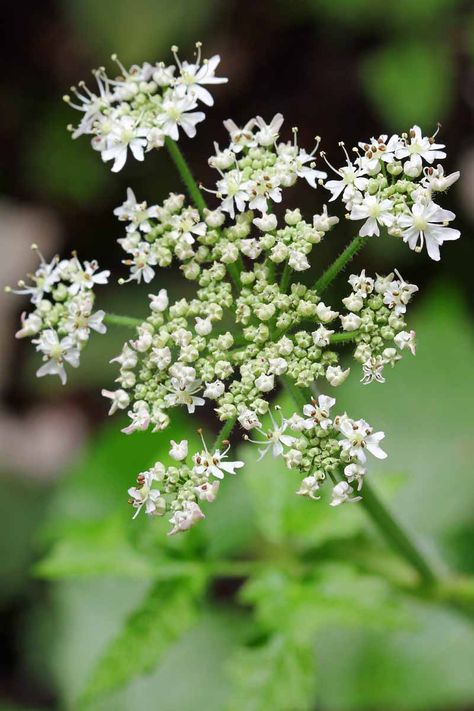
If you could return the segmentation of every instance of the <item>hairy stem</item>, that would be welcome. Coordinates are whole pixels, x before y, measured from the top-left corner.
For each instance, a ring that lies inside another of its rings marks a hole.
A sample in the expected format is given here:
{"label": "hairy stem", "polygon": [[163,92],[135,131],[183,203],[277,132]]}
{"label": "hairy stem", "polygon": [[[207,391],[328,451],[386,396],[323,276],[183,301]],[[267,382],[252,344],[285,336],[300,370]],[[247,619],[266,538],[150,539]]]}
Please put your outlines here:
{"label": "hairy stem", "polygon": [[236,416],[226,421],[218,435],[214,444],[214,451],[221,448],[224,441],[228,439],[236,422],[237,418]]}
{"label": "hairy stem", "polygon": [[166,147],[177,169],[190,197],[201,214],[202,215],[206,207],[206,203],[202,194],[194,178],[186,160],[183,155],[176,141],[166,136],[165,141]]}
{"label": "hairy stem", "polygon": [[361,250],[368,240],[368,237],[356,236],[344,250],[325,271],[316,282],[314,288],[320,294],[324,291],[355,255],[355,254]]}
{"label": "hairy stem", "polygon": [[134,329],[142,323],[142,319],[137,318],[128,316],[108,313],[104,317],[104,323],[111,325],[121,326]]}
{"label": "hairy stem", "polygon": [[[392,514],[381,501],[367,483],[364,483],[364,496],[362,500],[362,505],[372,520],[380,530],[385,538],[417,572],[422,582],[426,585],[432,585],[437,582],[437,577],[430,564],[422,554],[415,542],[396,520]],[[298,388],[289,378],[281,377],[282,383],[299,407],[311,400],[312,394],[310,390]]]}

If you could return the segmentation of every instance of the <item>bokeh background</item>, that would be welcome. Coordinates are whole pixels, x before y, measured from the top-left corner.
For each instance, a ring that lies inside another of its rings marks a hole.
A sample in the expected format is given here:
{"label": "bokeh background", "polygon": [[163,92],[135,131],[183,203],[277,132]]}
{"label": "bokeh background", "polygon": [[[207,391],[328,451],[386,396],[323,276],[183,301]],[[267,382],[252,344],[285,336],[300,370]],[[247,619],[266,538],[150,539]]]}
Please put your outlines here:
{"label": "bokeh background", "polygon": [[[318,133],[330,160],[339,161],[337,141],[353,144],[381,132],[401,132],[417,121],[428,135],[442,122],[440,140],[448,145],[448,170],[462,170],[462,179],[445,198],[445,205],[456,212],[463,239],[445,245],[438,265],[393,241],[373,239],[359,262],[370,271],[384,272],[396,265],[407,279],[421,286],[412,317],[419,335],[419,354],[390,373],[386,386],[361,389],[356,372],[341,395],[341,404],[387,431],[388,463],[372,469],[379,489],[431,556],[463,574],[474,574],[473,380],[472,283],[474,208],[474,15],[472,2],[451,0],[176,0],[24,0],[2,8],[1,61],[0,283],[13,284],[36,265],[29,245],[36,241],[46,255],[78,249],[82,258],[95,258],[113,271],[114,281],[101,293],[101,307],[120,313],[143,315],[146,290],[115,286],[120,273],[119,226],[112,214],[130,184],[141,199],[157,202],[180,184],[165,151],[150,155],[143,165],[130,160],[120,175],[113,175],[83,138],[72,142],[65,126],[78,118],[60,99],[69,88],[117,52],[124,64],[170,59],[169,45],[178,44],[182,57],[191,55],[195,40],[203,41],[206,55],[221,54],[221,72],[230,82],[215,89],[216,102],[194,140],[181,143],[195,173],[205,185],[214,178],[206,162],[214,140],[225,142],[222,120],[231,116],[239,124],[258,113],[268,119],[281,110],[288,130],[298,124],[300,144],[310,146]],[[79,708],[78,696],[105,649],[157,577],[163,556],[194,564],[199,579],[200,562],[260,556],[271,562],[283,548],[293,561],[310,554],[322,576],[308,609],[298,621],[275,603],[284,599],[278,565],[257,589],[242,587],[245,578],[215,574],[195,625],[175,643],[171,638],[159,657],[130,645],[131,663],[148,673],[135,679],[126,664],[121,685],[99,676],[98,685],[114,693],[88,705],[98,709],[227,709],[261,711],[313,709],[474,709],[474,631],[462,615],[440,604],[397,600],[397,614],[387,622],[389,603],[368,585],[363,611],[357,605],[361,590],[357,574],[398,570],[399,565],[358,511],[328,512],[307,501],[288,504],[295,485],[270,463],[232,483],[198,533],[171,545],[149,529],[155,522],[131,522],[124,492],[138,471],[160,455],[160,435],[121,437],[117,420],[107,424],[100,389],[111,385],[115,371],[108,363],[128,334],[118,329],[92,341],[65,389],[51,379],[35,380],[36,359],[31,347],[12,338],[23,304],[19,297],[0,294],[0,710]],[[280,665],[275,640],[284,640],[285,658],[300,658],[298,628],[317,618],[310,662]],[[345,223],[316,250],[322,269],[352,235]],[[323,205],[323,190],[293,189],[288,206],[301,205],[309,215]],[[177,296],[188,287],[169,273],[159,280]],[[187,423],[179,421],[173,432],[179,439]],[[150,648],[163,643],[150,636]]]}

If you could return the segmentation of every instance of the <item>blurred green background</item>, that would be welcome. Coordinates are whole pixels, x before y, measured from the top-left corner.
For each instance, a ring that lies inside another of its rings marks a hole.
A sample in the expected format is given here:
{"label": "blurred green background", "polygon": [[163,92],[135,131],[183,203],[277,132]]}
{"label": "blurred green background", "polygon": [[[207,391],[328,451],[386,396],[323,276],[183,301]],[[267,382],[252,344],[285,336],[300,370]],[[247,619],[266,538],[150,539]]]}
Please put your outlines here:
{"label": "blurred green background", "polygon": [[[42,709],[262,711],[474,709],[474,628],[466,616],[444,603],[406,594],[413,574],[386,545],[358,507],[331,508],[293,496],[297,484],[285,468],[269,460],[254,468],[255,450],[241,447],[248,466],[236,477],[226,481],[206,520],[186,537],[168,540],[160,522],[131,518],[125,492],[138,471],[159,458],[169,438],[145,434],[121,436],[119,419],[107,423],[100,388],[111,386],[115,371],[108,363],[128,334],[118,329],[91,343],[66,389],[34,378],[36,361],[29,345],[13,341],[14,326],[24,305],[16,298],[0,295],[0,577],[0,709]],[[252,115],[285,114],[287,131],[298,124],[301,145],[311,146],[314,135],[321,135],[330,160],[339,161],[337,141],[352,145],[379,132],[401,132],[417,121],[429,135],[442,122],[441,140],[448,145],[448,170],[463,170],[462,180],[446,196],[445,205],[457,213],[462,240],[446,245],[439,265],[393,241],[374,239],[358,261],[370,272],[399,268],[406,279],[421,286],[412,314],[419,341],[417,358],[406,357],[381,386],[361,387],[356,371],[338,395],[341,407],[385,430],[389,460],[371,467],[372,482],[436,563],[461,574],[474,575],[474,540],[472,271],[474,206],[474,15],[472,3],[453,0],[258,0],[45,0],[41,3],[26,1],[3,8],[0,51],[3,55],[0,176],[0,282],[13,283],[35,265],[28,246],[35,241],[49,254],[77,248],[83,258],[96,258],[120,277],[119,226],[111,213],[131,184],[139,198],[157,202],[180,184],[164,151],[149,156],[143,165],[130,161],[118,176],[110,173],[84,139],[72,142],[65,126],[77,118],[60,100],[65,91],[116,52],[125,64],[170,59],[169,46],[178,43],[182,57],[191,54],[195,40],[202,40],[207,56],[219,52],[229,84],[215,90],[216,102],[194,140],[181,143],[198,178],[210,186],[213,176],[206,162],[214,140],[224,142],[223,118],[243,123]],[[142,315],[148,289],[117,288],[115,278],[102,296],[101,306],[115,312]],[[345,223],[316,250],[322,269],[352,235]],[[301,205],[309,216],[323,205],[323,190],[293,189],[287,207]],[[189,289],[170,271],[158,281],[176,296]],[[188,422],[178,418],[169,437],[189,436]],[[345,291],[342,283],[333,289],[334,300]]]}

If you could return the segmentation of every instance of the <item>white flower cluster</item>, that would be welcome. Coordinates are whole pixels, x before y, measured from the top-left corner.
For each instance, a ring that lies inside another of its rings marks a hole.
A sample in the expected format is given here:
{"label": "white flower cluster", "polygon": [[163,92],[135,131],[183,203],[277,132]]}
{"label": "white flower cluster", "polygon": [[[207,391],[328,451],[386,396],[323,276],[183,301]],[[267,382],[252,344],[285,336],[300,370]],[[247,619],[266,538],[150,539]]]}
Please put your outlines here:
{"label": "white flower cluster", "polygon": [[[346,415],[332,416],[331,411],[337,400],[325,395],[321,395],[304,406],[302,414],[294,413],[288,420],[280,414],[280,422],[270,413],[271,427],[265,431],[256,414],[248,411],[245,418],[240,418],[242,426],[247,430],[256,429],[264,439],[257,440],[245,435],[244,439],[260,446],[260,459],[270,450],[274,457],[283,456],[289,469],[296,469],[305,475],[298,490],[297,494],[316,500],[320,498],[319,492],[325,481],[330,480],[333,484],[330,506],[336,506],[343,503],[360,501],[361,496],[353,496],[354,490],[351,484],[356,484],[357,491],[361,491],[366,471],[367,452],[379,459],[385,459],[387,455],[379,445],[386,435],[382,432],[374,432],[373,428],[364,420],[353,420]],[[343,480],[338,480],[339,474],[343,474]]]}
{"label": "white flower cluster", "polygon": [[84,114],[77,128],[71,128],[74,139],[84,134],[93,136],[91,144],[94,149],[100,152],[103,162],[113,161],[112,172],[119,172],[126,162],[129,149],[135,160],[143,161],[145,152],[162,147],[166,137],[178,142],[180,130],[192,139],[196,134],[196,125],[205,119],[205,113],[197,110],[199,102],[211,107],[215,101],[206,86],[228,82],[226,78],[219,78],[214,75],[221,58],[217,55],[201,61],[201,43],[197,43],[197,53],[194,62],[180,61],[176,47],[171,47],[176,63],[168,66],[163,63],[134,65],[127,71],[114,54],[112,58],[118,65],[122,75],[115,79],[108,78],[104,68],[94,71],[98,93],[91,92],[83,82],[71,88],[75,101],[68,95],[63,98],[70,105]]}
{"label": "white flower cluster", "polygon": [[166,466],[160,462],[155,463],[152,468],[139,474],[137,478],[137,485],[128,490],[130,504],[136,509],[135,518],[144,506],[146,514],[162,516],[168,513],[172,514],[169,520],[172,526],[168,536],[188,530],[205,517],[198,502],[211,502],[215,500],[220,484],[225,474],[233,474],[245,464],[241,461],[227,461],[230,447],[228,441],[223,442],[224,450],[216,449],[210,453],[203,438],[203,450],[193,455],[192,462],[188,462],[188,440],[183,440],[178,443],[171,440],[170,456],[176,463],[172,466]]}
{"label": "white flower cluster", "polygon": [[17,338],[29,337],[45,361],[37,372],[37,376],[58,375],[63,385],[67,382],[65,363],[78,368],[81,351],[88,341],[91,330],[102,334],[107,331],[103,321],[106,312],[100,310],[93,313],[95,296],[93,290],[96,285],[106,284],[110,274],[109,270],[98,272],[98,265],[95,261],[81,263],[75,254],[69,259],[60,260],[57,255],[48,264],[34,244],[33,246],[40,258],[40,264],[35,274],[31,275],[31,285],[22,281],[18,283],[19,289],[6,289],[18,294],[28,295],[34,308],[30,313],[24,312],[21,317],[21,328],[16,334]]}
{"label": "white flower cluster", "polygon": [[445,158],[444,145],[435,142],[435,136],[425,137],[418,126],[413,126],[407,134],[387,136],[382,135],[367,142],[360,142],[358,146],[353,148],[355,155],[352,161],[345,149],[346,165],[334,170],[338,178],[327,181],[323,184],[332,194],[331,201],[341,198],[345,204],[348,220],[365,221],[359,231],[360,236],[379,236],[381,227],[386,229],[389,234],[403,239],[411,249],[420,252],[425,244],[429,256],[437,262],[440,258],[440,246],[446,241],[459,239],[460,231],[448,226],[455,217],[453,212],[443,209],[434,202],[433,194],[447,190],[459,177],[459,171],[446,176],[442,165],[434,163]]}
{"label": "white flower cluster", "polygon": [[221,177],[216,184],[216,190],[212,190],[221,201],[221,210],[234,218],[236,212],[244,212],[249,209],[256,210],[262,214],[259,222],[263,225],[267,224],[263,218],[267,214],[272,203],[280,203],[282,199],[281,189],[294,185],[298,178],[304,178],[312,188],[317,188],[317,180],[326,178],[328,174],[315,168],[315,155],[321,139],[316,138],[316,145],[312,153],[298,147],[296,138],[297,130],[293,129],[295,139],[291,142],[277,142],[281,126],[284,120],[282,114],[276,114],[268,125],[261,116],[250,119],[243,128],[239,128],[231,118],[223,122],[230,135],[229,145],[222,150],[215,142],[215,153],[209,160],[209,164],[218,171]]}
{"label": "white flower cluster", "polygon": [[[382,460],[386,455],[379,445],[385,433],[374,431],[366,421],[330,415],[336,400],[323,394],[287,418],[270,410],[270,402],[282,382],[299,401],[295,390],[308,389],[319,379],[334,387],[344,383],[351,368],[342,367],[336,345],[355,343],[354,358],[362,364],[363,383],[384,382],[384,366],[396,364],[405,348],[415,354],[415,334],[405,323],[406,308],[418,287],[405,281],[397,271],[386,276],[367,277],[365,271],[349,276],[351,291],[340,308],[333,308],[321,293],[356,251],[348,248],[311,287],[292,278],[311,267],[312,250],[338,221],[325,207],[306,221],[299,209],[280,210],[284,190],[302,179],[313,189],[320,183],[332,194],[329,203],[341,198],[348,219],[360,222],[360,237],[378,236],[382,230],[438,260],[442,242],[459,238],[459,231],[448,226],[455,214],[438,206],[433,198],[456,182],[460,173],[443,174],[444,146],[415,126],[406,134],[374,138],[355,147],[351,158],[342,144],[346,161],[333,180],[315,166],[320,137],[310,153],[298,145],[296,128],[289,142],[279,140],[284,117],[278,112],[269,123],[257,115],[240,128],[230,119],[224,122],[230,140],[223,149],[216,143],[208,164],[219,173],[211,192],[218,200],[214,209],[207,208],[176,144],[181,132],[194,137],[197,124],[206,117],[197,104],[213,105],[207,86],[228,81],[215,76],[220,56],[201,61],[200,44],[194,62],[180,61],[174,47],[175,65],[135,65],[112,81],[101,68],[95,73],[98,89],[94,95],[81,83],[73,106],[84,114],[72,137],[91,134],[93,146],[116,172],[124,166],[129,152],[140,161],[147,152],[166,143],[196,206],[188,205],[183,195],[171,193],[161,205],[139,202],[129,187],[125,202],[113,212],[126,228],[118,242],[126,253],[127,281],[153,283],[156,271],[177,262],[184,277],[197,283],[194,295],[171,303],[165,288],[151,288],[149,313],[113,361],[119,365],[118,389],[101,391],[110,401],[109,414],[126,409],[129,421],[122,431],[128,435],[138,430],[162,431],[168,426],[172,408],[184,407],[191,416],[208,402],[228,433],[236,421],[246,433],[244,438],[259,445],[261,455],[283,456],[288,467],[304,475],[298,493],[316,500],[325,481],[332,481],[331,506],[359,500],[366,472],[367,452]],[[42,263],[29,290],[37,311],[24,319],[20,335],[29,335],[47,360],[38,373],[55,372],[65,381],[64,360],[77,366],[79,350],[92,328],[102,331],[103,312],[92,313],[93,294],[84,281],[104,283],[106,273],[96,274],[96,264],[81,266],[76,257],[66,262]],[[244,463],[227,461],[229,448],[226,440],[210,452],[203,441],[203,450],[188,460],[188,441],[171,442],[172,467],[159,462],[138,476],[137,485],[129,489],[130,500],[137,512],[170,517],[171,534],[186,530],[204,517],[200,502],[214,500],[224,473],[234,474]],[[269,412],[271,427],[265,430],[260,419]]]}
{"label": "white flower cluster", "polygon": [[383,369],[386,364],[393,366],[401,357],[399,351],[408,348],[414,356],[416,351],[416,335],[414,330],[408,331],[404,317],[407,306],[418,287],[405,281],[397,271],[386,276],[378,276],[374,279],[366,275],[364,270],[358,275],[351,275],[348,281],[352,288],[351,294],[342,300],[350,314],[340,316],[343,330],[354,333],[357,346],[354,353],[355,359],[362,363],[363,375],[362,382],[366,384],[375,381],[384,383]]}

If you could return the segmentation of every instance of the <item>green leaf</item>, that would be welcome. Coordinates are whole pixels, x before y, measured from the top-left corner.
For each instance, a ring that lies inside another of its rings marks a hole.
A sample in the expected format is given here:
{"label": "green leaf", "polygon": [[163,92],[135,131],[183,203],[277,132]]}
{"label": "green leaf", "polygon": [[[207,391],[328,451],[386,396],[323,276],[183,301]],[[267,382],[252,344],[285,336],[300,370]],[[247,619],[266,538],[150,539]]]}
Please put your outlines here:
{"label": "green leaf", "polygon": [[390,45],[384,45],[368,58],[363,68],[362,79],[366,93],[374,105],[388,129],[400,131],[416,123],[424,126],[427,133],[435,129],[437,121],[445,120],[452,105],[453,69],[452,63],[448,50],[438,43],[434,53],[432,40],[426,41],[407,41],[404,36],[403,41]]}
{"label": "green leaf", "polygon": [[257,647],[239,649],[232,659],[229,669],[234,684],[228,707],[228,711],[302,711],[313,708],[315,688],[315,670],[313,645],[294,640],[290,635],[276,634],[265,643]]}
{"label": "green leaf", "polygon": [[34,573],[40,577],[50,579],[110,574],[130,577],[151,578],[156,571],[150,560],[136,551],[129,542],[124,527],[124,522],[116,516],[102,520],[77,523],[71,526],[54,544],[46,556],[33,569]]}
{"label": "green leaf", "polygon": [[194,623],[196,618],[196,589],[191,586],[188,580],[183,579],[172,583],[161,582],[153,586],[137,609],[131,614],[120,633],[110,644],[95,668],[81,696],[82,702],[88,702],[108,694],[125,685],[136,677],[149,673],[156,667],[161,657],[175,641],[179,639]]}

